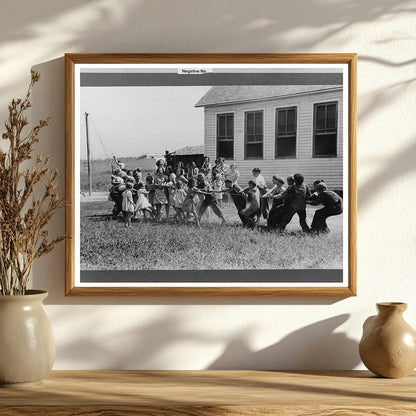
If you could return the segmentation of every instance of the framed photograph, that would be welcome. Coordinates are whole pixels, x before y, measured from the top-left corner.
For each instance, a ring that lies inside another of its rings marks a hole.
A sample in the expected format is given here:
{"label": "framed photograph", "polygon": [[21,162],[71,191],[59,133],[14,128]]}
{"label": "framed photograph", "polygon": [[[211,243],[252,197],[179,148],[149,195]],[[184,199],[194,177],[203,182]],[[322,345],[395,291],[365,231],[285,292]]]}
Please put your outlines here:
{"label": "framed photograph", "polygon": [[66,295],[93,296],[355,296],[356,290],[356,54],[66,54],[66,232],[70,238],[66,244]]}

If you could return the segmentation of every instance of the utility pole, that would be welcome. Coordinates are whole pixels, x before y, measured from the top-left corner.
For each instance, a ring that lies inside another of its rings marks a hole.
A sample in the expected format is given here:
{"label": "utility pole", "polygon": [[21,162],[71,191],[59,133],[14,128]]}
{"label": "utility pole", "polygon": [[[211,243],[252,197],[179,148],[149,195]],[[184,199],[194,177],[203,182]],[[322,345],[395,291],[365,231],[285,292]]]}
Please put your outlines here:
{"label": "utility pole", "polygon": [[89,113],[85,112],[86,133],[86,137],[87,157],[87,168],[88,176],[89,192],[89,196],[91,196],[92,192],[92,186],[91,169],[90,150],[89,136],[88,123],[88,119]]}

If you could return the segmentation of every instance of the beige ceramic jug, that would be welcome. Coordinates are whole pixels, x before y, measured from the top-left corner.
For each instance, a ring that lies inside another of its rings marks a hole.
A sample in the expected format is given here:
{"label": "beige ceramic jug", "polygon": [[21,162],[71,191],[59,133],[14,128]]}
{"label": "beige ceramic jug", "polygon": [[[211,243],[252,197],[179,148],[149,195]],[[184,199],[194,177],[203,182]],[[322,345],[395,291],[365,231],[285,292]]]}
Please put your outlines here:
{"label": "beige ceramic jug", "polygon": [[407,304],[403,303],[377,303],[378,315],[369,317],[364,323],[363,328],[363,335],[359,345],[359,351],[361,359],[368,369],[377,375],[390,378],[400,378],[405,376],[411,372],[416,366],[416,331],[403,319],[403,313],[407,308]]}
{"label": "beige ceramic jug", "polygon": [[40,383],[49,373],[53,365],[55,357],[55,346],[51,324],[43,308],[42,301],[46,298],[48,293],[43,291],[28,290],[25,295],[6,295],[0,296],[0,387],[26,386]]}

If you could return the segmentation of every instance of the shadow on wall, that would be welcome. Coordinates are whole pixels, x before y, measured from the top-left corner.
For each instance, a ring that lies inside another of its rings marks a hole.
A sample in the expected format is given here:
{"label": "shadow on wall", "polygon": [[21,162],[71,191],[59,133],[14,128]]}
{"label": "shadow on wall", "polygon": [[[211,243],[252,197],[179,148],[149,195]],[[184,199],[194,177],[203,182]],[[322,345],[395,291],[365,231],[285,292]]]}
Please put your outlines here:
{"label": "shadow on wall", "polygon": [[[238,8],[233,1],[214,0],[209,2],[186,0],[177,1],[175,7],[168,7],[165,0],[144,1],[128,0],[117,2],[110,0],[72,0],[68,2],[59,2],[48,0],[38,0],[35,7],[21,7],[20,2],[9,2],[7,10],[0,18],[0,66],[7,65],[11,78],[3,88],[9,88],[19,82],[14,77],[12,62],[20,61],[20,67],[25,64],[29,66],[48,57],[61,55],[63,51],[70,52],[177,52],[259,52],[259,38],[263,49],[279,52],[296,52],[319,51],[320,43],[342,33],[350,27],[414,11],[411,0],[350,1],[346,2],[338,1],[334,7],[328,7],[328,3],[317,0],[308,0],[306,7],[304,0],[293,0],[289,2],[277,2],[273,0],[263,0],[261,6],[251,1],[241,1]],[[19,16],[19,31],[17,32],[14,16]],[[29,51],[27,44],[34,45]],[[14,48],[6,47],[12,43]],[[5,48],[2,54],[2,44]]]}
{"label": "shadow on wall", "polygon": [[351,315],[343,314],[306,326],[291,333],[275,344],[258,351],[254,351],[250,348],[246,339],[242,338],[233,339],[229,342],[221,356],[211,363],[208,369],[268,369],[272,368],[281,370],[288,369],[319,370],[332,369],[351,369],[360,363],[358,351],[358,343],[354,340],[347,337],[345,333],[335,333],[336,328],[346,322]]}
{"label": "shadow on wall", "polygon": [[[213,346],[226,345],[223,353],[210,364],[205,369],[274,369],[279,370],[350,369],[359,364],[358,343],[341,332],[335,330],[349,319],[349,314],[340,315],[309,325],[290,334],[277,343],[258,351],[251,350],[248,345],[254,327],[246,327],[238,330],[238,334],[223,337],[201,330],[185,328],[183,318],[167,313],[140,325],[141,316],[137,313],[137,323],[135,327],[123,328],[122,322],[117,322],[117,330],[111,331],[112,337],[108,336],[107,329],[103,327],[98,315],[92,317],[88,322],[75,319],[82,327],[77,327],[78,333],[74,332],[71,341],[57,346],[61,365],[76,362],[79,367],[85,369],[95,368],[106,369],[136,369],[171,368],[186,359],[179,353],[178,361],[172,361],[172,356],[185,349],[189,351],[196,345],[195,351],[204,353],[204,359],[190,356],[186,358],[187,365],[192,368],[193,363],[209,360],[213,354]],[[61,323],[61,327],[72,328],[74,316],[58,310],[56,318]],[[110,320],[106,322],[110,327],[114,323]]]}
{"label": "shadow on wall", "polygon": [[[307,6],[307,12],[299,13],[299,10],[305,10],[305,2],[301,0],[280,3],[273,0],[263,0],[261,7],[250,1],[242,1],[237,8],[233,2],[226,2],[219,0],[208,2],[185,0],[178,1],[176,7],[166,7],[166,0],[155,0],[150,2],[131,0],[116,3],[110,0],[91,0],[87,4],[82,0],[71,0],[71,2],[56,2],[48,0],[38,0],[36,8],[22,8],[19,2],[10,3],[1,22],[1,43],[29,40],[39,37],[49,28],[65,31],[65,36],[53,40],[58,47],[78,48],[77,52],[85,51],[132,52],[131,40],[136,40],[136,51],[142,50],[145,45],[156,45],[165,46],[163,51],[176,49],[179,43],[190,45],[190,34],[199,33],[194,37],[192,51],[249,50],[258,51],[258,39],[274,42],[275,49],[279,50],[282,45],[289,43],[293,51],[311,49],[318,42],[344,30],[350,26],[375,21],[383,16],[414,12],[413,2],[406,0],[380,0],[376,2],[357,0],[346,2],[337,2],[336,10],[332,10],[326,3],[318,0],[309,0]],[[319,35],[291,37],[290,43],[284,36],[298,28],[310,29],[319,28]],[[18,15],[21,30],[16,34],[13,15]],[[174,28],[182,28],[181,33],[169,37]],[[71,20],[77,20],[77,26],[67,27]],[[244,33],[248,34],[247,39],[242,43],[242,37]],[[181,42],[179,36],[186,37],[188,42]],[[211,24],[201,25],[203,21]],[[214,31],[218,36],[212,37]]]}
{"label": "shadow on wall", "polygon": [[413,144],[397,153],[392,157],[385,161],[369,180],[359,187],[358,192],[358,196],[359,202],[362,207],[367,206],[379,194],[386,191],[386,190],[391,184],[400,180],[405,175],[415,170],[416,168],[416,136],[413,142]]}
{"label": "shadow on wall", "polygon": [[[142,317],[137,311],[136,327],[129,324],[128,328],[123,327],[123,322],[115,322],[108,320],[107,325],[113,329],[103,328],[100,316],[93,315],[87,322],[81,319],[78,320],[83,327],[78,329],[78,333],[73,333],[70,341],[57,346],[58,356],[59,361],[64,364],[69,363],[76,363],[81,369],[89,369],[93,366],[98,369],[151,369],[168,367],[172,365],[172,354],[170,349],[188,342],[205,343],[209,344],[213,342],[212,336],[206,335],[204,331],[196,332],[182,327],[181,320],[170,313],[166,314],[155,319],[147,319],[144,325],[140,324]],[[56,317],[63,328],[66,321],[68,329],[74,321],[74,315],[58,311]],[[133,321],[135,317],[130,315],[128,320]],[[64,338],[60,337],[58,341]]]}
{"label": "shadow on wall", "polygon": [[[30,119],[34,121],[51,117],[51,125],[40,132],[40,139],[35,150],[35,154],[47,155],[51,157],[50,168],[59,170],[57,194],[64,196],[65,192],[64,184],[65,178],[65,106],[64,95],[65,91],[64,78],[64,57],[35,66],[31,69],[41,72],[41,79],[33,89],[31,98],[32,108]],[[42,287],[51,294],[63,296],[64,292],[65,260],[64,243],[58,245],[52,253],[34,262],[32,270],[33,282],[33,287]],[[54,231],[58,235],[65,234],[65,211],[62,207],[56,213],[50,223],[49,229]]]}

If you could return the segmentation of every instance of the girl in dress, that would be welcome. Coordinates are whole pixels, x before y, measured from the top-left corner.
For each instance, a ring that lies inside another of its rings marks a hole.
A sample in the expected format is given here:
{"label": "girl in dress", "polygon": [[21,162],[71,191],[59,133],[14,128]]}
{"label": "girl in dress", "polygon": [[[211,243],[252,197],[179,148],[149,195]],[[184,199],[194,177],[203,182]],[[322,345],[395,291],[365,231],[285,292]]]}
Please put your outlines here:
{"label": "girl in dress", "polygon": [[162,205],[165,206],[166,212],[166,218],[168,218],[169,212],[169,208],[167,199],[165,191],[165,185],[167,181],[167,178],[162,171],[158,170],[160,171],[155,175],[154,180],[154,190],[155,188],[154,202],[156,209],[156,214],[155,218],[158,222],[161,218],[161,213]]}
{"label": "girl in dress", "polygon": [[134,177],[137,183],[142,182],[142,171],[140,167],[136,168],[133,174]]}
{"label": "girl in dress", "polygon": [[210,158],[206,156],[200,169],[200,173],[204,174],[206,179],[211,182],[212,180],[212,166],[210,162]]}
{"label": "girl in dress", "polygon": [[175,170],[175,182],[179,182],[178,181],[182,182],[183,185],[185,185],[188,183],[188,179],[185,177],[184,170],[179,167]]}
{"label": "girl in dress", "polygon": [[192,170],[192,176],[195,180],[196,179],[199,173],[199,169],[196,167],[195,166]]}
{"label": "girl in dress", "polygon": [[215,178],[213,185],[214,197],[219,207],[221,208],[222,204],[223,195],[222,191],[224,190],[224,182],[222,179],[220,174],[218,173]]}
{"label": "girl in dress", "polygon": [[126,185],[126,189],[122,194],[122,210],[124,221],[126,227],[131,227],[131,219],[134,214],[135,210],[135,205],[133,201],[132,191],[133,185],[133,183],[127,181]]}
{"label": "girl in dress", "polygon": [[194,215],[193,216],[198,227],[200,227],[200,224],[197,212],[196,212],[194,199],[197,194],[198,194],[198,190],[195,186],[195,180],[192,178],[188,180],[186,196],[182,206],[182,210],[188,219],[190,215]]}
{"label": "girl in dress", "polygon": [[169,213],[169,208],[172,207],[174,208],[174,203],[173,199],[175,187],[176,179],[176,175],[173,171],[171,166],[168,166],[166,170],[167,178],[167,183],[165,188],[165,192],[167,199],[168,203],[167,218]]}
{"label": "girl in dress", "polygon": [[225,179],[231,180],[232,184],[232,185],[236,185],[240,174],[236,169],[238,167],[234,164],[231,164],[229,169],[225,175]]}
{"label": "girl in dress", "polygon": [[[236,170],[237,166],[238,165],[233,164],[231,164],[229,168],[229,169],[225,175],[225,180],[230,180],[232,184],[232,186],[235,186],[239,184],[237,182],[240,175],[240,173]],[[226,193],[223,198],[227,205],[228,207],[230,204],[230,199],[228,194]]]}
{"label": "girl in dress", "polygon": [[199,171],[195,162],[191,162],[191,163],[188,168],[187,173],[187,177],[188,179],[193,178],[196,180],[196,176],[198,175]]}
{"label": "girl in dress", "polygon": [[150,193],[144,187],[144,185],[141,181],[137,186],[137,193],[138,197],[136,205],[136,213],[141,212],[143,215],[145,220],[147,220],[147,214],[150,214],[151,219],[154,219],[154,215],[152,206],[146,196]]}
{"label": "girl in dress", "polygon": [[154,199],[155,194],[154,179],[152,178],[154,177],[149,174],[146,178],[145,181],[146,181],[145,188],[148,192],[148,198],[150,205],[151,203],[152,208],[154,208],[155,202],[155,197]]}
{"label": "girl in dress", "polygon": [[165,174],[165,163],[164,159],[158,159],[156,162],[156,175],[160,174],[161,173]]}
{"label": "girl in dress", "polygon": [[183,174],[185,174],[185,167],[183,162],[181,161],[179,161],[176,166],[176,170],[178,169],[184,172]]}
{"label": "girl in dress", "polygon": [[183,205],[186,198],[187,193],[185,189],[184,190],[183,185],[181,181],[177,181],[175,184],[175,187],[173,195],[173,202],[175,211],[175,215],[174,220],[179,221],[185,220],[184,219]]}
{"label": "girl in dress", "polygon": [[212,172],[213,178],[215,178],[218,173],[221,175],[222,180],[225,180],[225,177],[228,172],[229,168],[229,166],[225,164],[225,159],[221,157],[216,160],[216,164]]}
{"label": "girl in dress", "polygon": [[[209,182],[203,173],[199,173],[196,180],[196,188],[200,189],[204,189],[205,187],[205,182],[209,183]],[[205,195],[201,192],[200,192],[194,197],[195,207],[196,211],[199,212],[199,210],[203,203],[205,198]],[[205,214],[208,220],[210,217],[210,209],[209,206],[207,210],[206,210],[204,216]]]}

